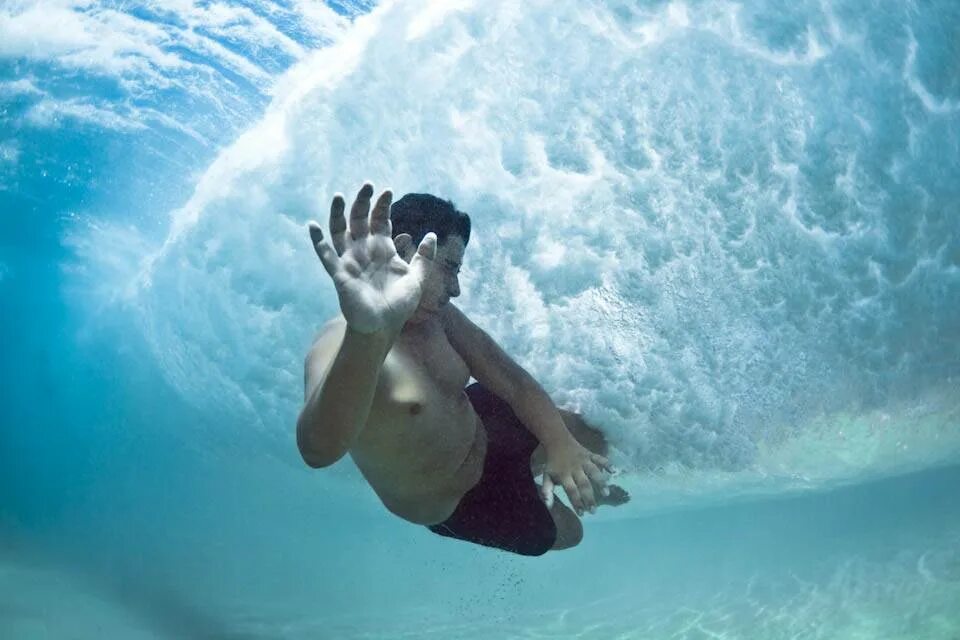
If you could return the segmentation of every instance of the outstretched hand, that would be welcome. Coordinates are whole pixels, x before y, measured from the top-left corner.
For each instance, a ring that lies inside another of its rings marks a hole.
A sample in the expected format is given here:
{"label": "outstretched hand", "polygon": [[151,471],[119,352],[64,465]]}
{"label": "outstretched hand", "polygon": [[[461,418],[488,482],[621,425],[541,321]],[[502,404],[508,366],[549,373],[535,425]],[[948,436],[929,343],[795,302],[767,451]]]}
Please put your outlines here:
{"label": "outstretched hand", "polygon": [[370,204],[374,192],[372,184],[365,182],[352,204],[348,226],[344,213],[346,204],[342,195],[336,194],[331,205],[329,225],[333,247],[326,242],[320,225],[312,220],[309,224],[309,231],[314,248],[325,269],[334,282],[342,312],[350,328],[363,333],[398,330],[416,310],[422,294],[422,285],[436,252],[436,234],[428,233],[423,239],[409,265],[398,255],[391,233],[390,208],[393,194],[387,189],[380,195],[371,213]]}
{"label": "outstretched hand", "polygon": [[604,472],[613,473],[613,468],[608,459],[585,448],[572,438],[569,442],[546,449],[546,466],[542,477],[541,494],[548,508],[552,507],[554,496],[554,484],[562,486],[577,514],[582,516],[585,510],[594,513],[597,505],[597,493],[606,491],[607,477]]}

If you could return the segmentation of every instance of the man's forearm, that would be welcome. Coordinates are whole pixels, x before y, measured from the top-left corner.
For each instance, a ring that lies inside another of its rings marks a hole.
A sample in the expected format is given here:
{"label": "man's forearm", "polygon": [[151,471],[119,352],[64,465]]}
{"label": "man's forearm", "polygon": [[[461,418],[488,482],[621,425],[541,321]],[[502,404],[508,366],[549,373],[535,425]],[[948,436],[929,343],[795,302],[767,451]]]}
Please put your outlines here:
{"label": "man's forearm", "polygon": [[336,461],[349,450],[368,418],[379,377],[380,369],[395,336],[384,334],[361,334],[347,328],[340,347],[322,384],[318,385],[307,399],[297,423],[298,444],[305,460],[313,466],[326,466]]}
{"label": "man's forearm", "polygon": [[520,421],[532,432],[547,450],[577,442],[567,428],[560,413],[550,397],[538,382],[528,375],[520,384],[511,404],[512,408]]}

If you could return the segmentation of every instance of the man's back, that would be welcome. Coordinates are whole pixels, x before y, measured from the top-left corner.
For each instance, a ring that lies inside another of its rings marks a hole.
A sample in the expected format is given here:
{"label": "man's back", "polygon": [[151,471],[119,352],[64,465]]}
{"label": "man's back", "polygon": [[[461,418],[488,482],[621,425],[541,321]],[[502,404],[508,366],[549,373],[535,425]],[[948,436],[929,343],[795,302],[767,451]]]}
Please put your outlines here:
{"label": "man's back", "polygon": [[[394,342],[382,365],[368,419],[348,453],[387,508],[400,517],[419,524],[432,524],[443,521],[452,513],[461,497],[481,476],[485,449],[485,433],[464,390],[470,375],[467,365],[450,343],[439,320],[431,319],[404,333]],[[346,321],[340,317],[326,326],[308,355],[306,371],[326,371],[346,332]]]}

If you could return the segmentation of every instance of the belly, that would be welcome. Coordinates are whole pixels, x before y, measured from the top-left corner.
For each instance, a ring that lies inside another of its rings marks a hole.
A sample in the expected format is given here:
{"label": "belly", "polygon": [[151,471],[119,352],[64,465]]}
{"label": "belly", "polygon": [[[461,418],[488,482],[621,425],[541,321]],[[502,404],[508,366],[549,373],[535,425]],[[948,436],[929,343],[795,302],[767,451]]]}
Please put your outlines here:
{"label": "belly", "polygon": [[386,508],[396,515],[413,523],[429,525],[444,521],[452,514],[464,494],[477,484],[482,474],[487,442],[485,429],[470,404],[466,402],[466,411],[460,416],[446,415],[446,419],[437,429],[425,428],[422,421],[405,435],[395,432],[379,442],[376,448],[359,448],[351,453],[355,462]]}
{"label": "belly", "polygon": [[477,438],[460,467],[447,481],[433,490],[422,492],[399,493],[391,491],[377,491],[380,500],[391,513],[415,524],[429,525],[441,523],[453,514],[464,495],[478,483],[483,472],[483,461],[487,446],[486,433],[481,426],[477,431]]}

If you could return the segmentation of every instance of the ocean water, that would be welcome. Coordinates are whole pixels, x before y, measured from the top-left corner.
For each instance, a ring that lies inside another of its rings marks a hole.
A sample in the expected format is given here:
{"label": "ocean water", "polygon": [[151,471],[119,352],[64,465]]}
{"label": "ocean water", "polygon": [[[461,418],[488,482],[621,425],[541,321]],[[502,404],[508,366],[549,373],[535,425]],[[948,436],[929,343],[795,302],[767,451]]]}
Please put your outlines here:
{"label": "ocean water", "polygon": [[[954,1],[862,2],[439,2],[5,0],[0,12],[0,638],[224,638],[957,639],[960,629],[960,7]],[[337,311],[335,293],[309,245],[305,221],[324,218],[333,192],[352,193],[365,179],[395,192],[428,191],[453,200],[474,219],[457,304],[539,380],[559,406],[580,412],[607,435],[630,504],[584,517],[585,541],[573,549],[528,559],[436,536],[387,513],[347,459],[321,472],[305,468],[295,448],[293,427],[302,397],[302,358],[316,330]]]}

